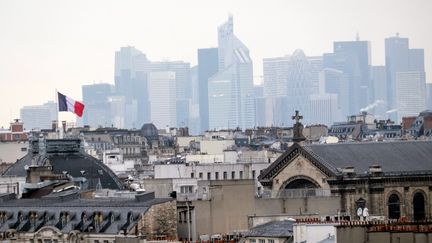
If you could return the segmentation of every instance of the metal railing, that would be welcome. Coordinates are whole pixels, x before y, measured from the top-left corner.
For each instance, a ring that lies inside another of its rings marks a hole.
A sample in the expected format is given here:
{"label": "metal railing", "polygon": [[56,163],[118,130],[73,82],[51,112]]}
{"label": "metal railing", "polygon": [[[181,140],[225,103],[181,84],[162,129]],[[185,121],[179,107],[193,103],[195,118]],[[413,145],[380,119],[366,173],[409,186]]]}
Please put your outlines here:
{"label": "metal railing", "polygon": [[283,190],[276,191],[266,190],[262,191],[259,195],[260,197],[265,198],[295,198],[316,197],[327,197],[331,196],[331,191],[328,189],[285,189]]}

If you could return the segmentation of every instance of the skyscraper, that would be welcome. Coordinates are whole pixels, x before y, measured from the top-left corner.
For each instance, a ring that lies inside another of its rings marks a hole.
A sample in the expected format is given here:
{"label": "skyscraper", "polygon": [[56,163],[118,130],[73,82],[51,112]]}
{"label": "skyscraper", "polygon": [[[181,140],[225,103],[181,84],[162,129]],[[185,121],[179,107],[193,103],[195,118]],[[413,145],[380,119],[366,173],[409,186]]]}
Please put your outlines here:
{"label": "skyscraper", "polygon": [[409,43],[408,38],[401,38],[397,33],[397,36],[388,38],[385,39],[385,63],[387,72],[386,76],[387,80],[388,98],[388,110],[391,110],[397,108],[396,103],[396,72],[404,72],[409,70]]}
{"label": "skyscraper", "polygon": [[369,41],[360,41],[357,36],[357,41],[342,41],[334,42],[333,49],[333,53],[328,54],[324,54],[323,64],[324,68],[330,68],[339,70],[345,73],[348,78],[348,93],[350,100],[348,111],[351,114],[356,114],[370,103],[371,98],[370,91],[371,93],[370,80],[370,45]]}
{"label": "skyscraper", "polygon": [[190,63],[185,62],[181,61],[164,61],[160,62],[151,62],[151,66],[150,68],[151,72],[175,72],[176,92],[175,94],[177,119],[175,126],[179,127],[183,126],[187,126],[189,124],[190,108],[192,96],[192,85],[190,71]]}
{"label": "skyscraper", "polygon": [[249,49],[233,34],[233,20],[231,15],[227,22],[222,25],[218,28],[218,72],[209,79],[208,87],[209,107],[209,129],[222,128],[242,128],[242,129],[254,127],[255,123],[255,115],[253,83],[253,74],[252,61],[249,55]]}
{"label": "skyscraper", "polygon": [[426,92],[425,73],[420,71],[408,71],[406,72],[397,72],[396,77],[396,93],[397,117],[398,121],[401,121],[403,117],[410,116],[417,116],[418,114],[426,109]]}
{"label": "skyscraper", "polygon": [[123,111],[124,117],[123,121],[126,128],[139,127],[146,122],[148,122],[149,117],[148,106],[147,79],[147,73],[150,67],[150,62],[147,58],[146,55],[134,47],[129,46],[127,47],[121,47],[120,50],[115,53],[115,82],[116,96],[124,96],[124,106]]}
{"label": "skyscraper", "polygon": [[52,121],[57,120],[58,112],[57,103],[52,101],[48,101],[48,102],[42,105],[26,106],[20,109],[20,118],[23,123],[26,130],[33,130],[50,129],[52,126]]}
{"label": "skyscraper", "polygon": [[374,104],[375,104],[368,112],[372,113],[377,119],[386,119],[387,117],[386,113],[388,106],[387,102],[388,102],[387,82],[386,75],[386,66],[371,66],[371,84],[373,88],[373,96],[375,101]]}
{"label": "skyscraper", "polygon": [[[422,87],[424,93],[425,85],[424,60],[424,53],[423,49],[409,49],[409,42],[408,38],[401,38],[397,32],[396,37],[390,37],[385,39],[385,52],[386,70],[389,106],[388,107],[389,110],[397,109],[397,117],[393,116],[392,119],[401,119],[404,115],[411,113],[406,109],[409,109],[413,111],[425,106],[424,102],[425,98],[422,93],[418,93],[418,97],[408,102],[408,99],[413,98],[414,91]],[[407,107],[407,104],[410,104],[411,108]],[[412,102],[420,102],[416,104]]]}
{"label": "skyscraper", "polygon": [[109,96],[113,95],[114,90],[114,86],[106,83],[101,84],[83,85],[82,88],[83,102],[85,105],[86,112],[84,112],[83,117],[83,124],[91,127],[95,127],[104,126],[102,127],[111,126],[112,123],[109,100]]}
{"label": "skyscraper", "polygon": [[176,73],[171,71],[158,71],[149,73],[148,88],[149,92],[151,117],[151,122],[158,128],[164,128],[167,126],[172,127],[176,127],[177,123],[176,112]]}
{"label": "skyscraper", "polygon": [[209,78],[218,72],[218,48],[207,48],[203,49],[198,49],[198,79],[199,101],[199,107],[200,121],[201,131],[205,131],[209,129],[209,121],[208,86]]}
{"label": "skyscraper", "polygon": [[337,106],[340,112],[340,115],[342,118],[347,116],[350,114],[348,110],[349,108],[348,85],[348,78],[346,74],[342,71],[335,69],[329,68],[325,68],[320,72],[319,87],[319,94],[333,94],[337,95]]}

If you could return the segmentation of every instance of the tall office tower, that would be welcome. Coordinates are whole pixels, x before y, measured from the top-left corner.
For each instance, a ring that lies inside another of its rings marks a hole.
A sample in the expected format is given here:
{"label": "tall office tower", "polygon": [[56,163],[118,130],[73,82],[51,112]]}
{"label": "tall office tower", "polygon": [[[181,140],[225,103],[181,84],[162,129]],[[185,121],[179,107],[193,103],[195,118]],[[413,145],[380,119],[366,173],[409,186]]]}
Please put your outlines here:
{"label": "tall office tower", "polygon": [[108,97],[108,102],[110,107],[111,121],[111,126],[118,128],[124,128],[125,126],[125,111],[126,113],[125,106],[126,100],[125,96],[121,95],[114,95]]}
{"label": "tall office tower", "polygon": [[[424,67],[424,53],[423,49],[409,49],[409,39],[400,37],[397,33],[395,37],[390,37],[385,39],[385,52],[386,68],[387,82],[389,106],[388,107],[389,110],[398,109],[397,117],[393,116],[392,119],[401,119],[400,115],[399,110],[405,110],[405,108],[397,106],[404,104],[406,101],[397,101],[398,97],[404,97],[403,90],[399,90],[399,94],[397,94],[398,90],[397,79],[398,73],[406,73],[401,75],[401,79],[405,79],[407,77],[417,77],[413,82],[413,88],[417,86],[416,82],[418,82],[417,78],[423,78],[423,82],[425,82]],[[418,74],[408,74],[405,72],[418,72]],[[416,104],[421,108],[422,104]]]}
{"label": "tall office tower", "polygon": [[255,123],[255,112],[253,92],[253,74],[252,61],[249,55],[249,49],[233,34],[233,20],[231,15],[227,22],[222,25],[218,28],[218,72],[209,79],[208,87],[209,107],[209,129],[224,128],[236,128],[238,127],[242,129],[254,127]]}
{"label": "tall office tower", "polygon": [[356,41],[346,41],[334,42],[333,53],[323,55],[323,64],[324,68],[330,68],[337,69],[345,73],[348,78],[348,95],[350,98],[348,113],[352,114],[357,114],[360,110],[368,105],[370,101],[370,78],[369,74],[370,68],[370,43],[367,41],[361,41],[357,39]]}
{"label": "tall office tower", "polygon": [[396,90],[396,72],[404,72],[409,70],[409,42],[408,38],[401,38],[397,33],[397,36],[388,38],[385,39],[385,60],[387,80],[388,95],[388,110],[397,109]]}
{"label": "tall office tower", "polygon": [[176,114],[176,81],[175,72],[167,71],[163,71],[159,72],[150,72],[148,82],[148,87],[150,102],[150,106],[151,122],[158,128],[172,127],[176,127],[177,123]]}
{"label": "tall office tower", "polygon": [[310,106],[310,95],[318,93],[319,85],[319,74],[322,67],[322,59],[319,57],[306,57],[302,50],[296,50],[291,56],[287,56],[274,58],[267,58],[263,59],[264,80],[264,93],[269,102],[268,104],[272,104],[273,119],[270,123],[276,126],[287,126],[293,123],[291,117],[295,110],[300,110],[305,116],[305,124],[315,119],[308,113]]}
{"label": "tall office tower", "polygon": [[372,113],[377,119],[386,119],[387,117],[386,113],[387,109],[387,105],[388,101],[386,71],[386,66],[371,66],[371,86],[373,89],[373,101],[372,105],[367,108],[370,108],[368,112]]}
{"label": "tall office tower", "polygon": [[312,93],[314,94],[318,94],[319,92],[319,79],[320,73],[323,69],[323,57],[321,56],[315,56],[311,57],[307,57],[311,67],[311,75],[312,89]]}
{"label": "tall office tower", "polygon": [[348,112],[349,107],[348,86],[348,79],[347,75],[343,72],[339,70],[330,68],[325,68],[320,72],[319,85],[319,94],[333,94],[337,95],[337,105],[340,112],[340,116],[343,118],[351,114]]}
{"label": "tall office tower", "polygon": [[271,113],[268,123],[274,126],[279,126],[288,125],[290,118],[291,114],[289,114],[287,107],[287,103],[286,99],[288,90],[287,86],[288,84],[288,74],[291,63],[291,57],[287,55],[283,57],[269,58],[263,58],[264,88],[264,96],[268,99],[267,104],[271,106],[267,111]]}
{"label": "tall office tower", "polygon": [[198,49],[198,78],[199,84],[198,82],[199,96],[199,107],[200,121],[201,131],[205,131],[209,129],[209,121],[208,86],[209,78],[218,72],[218,48],[207,48],[203,49]]}
{"label": "tall office tower", "polygon": [[398,121],[401,121],[403,117],[410,116],[418,116],[418,114],[426,109],[426,92],[425,73],[420,71],[409,71],[405,72],[396,72],[396,93],[397,117]]}
{"label": "tall office tower", "polygon": [[426,83],[426,96],[427,100],[426,105],[427,105],[427,109],[432,110],[432,83]]}
{"label": "tall office tower", "polygon": [[191,105],[189,108],[189,123],[187,124],[189,129],[189,134],[194,135],[198,135],[201,133],[200,124],[200,107],[199,102],[200,96],[199,87],[198,70],[199,68],[197,64],[196,66],[192,67],[190,71],[191,83],[192,84]]}
{"label": "tall office tower", "polygon": [[101,84],[85,85],[82,86],[82,90],[83,102],[85,105],[85,111],[83,115],[83,124],[94,128],[100,126],[104,127],[111,126],[112,122],[111,117],[111,108],[109,102],[109,96],[113,95],[114,90],[114,86],[106,83]]}
{"label": "tall office tower", "polygon": [[266,126],[267,120],[267,100],[264,96],[264,89],[263,85],[254,85],[255,108],[255,118],[256,126]]}
{"label": "tall office tower", "polygon": [[52,125],[52,121],[57,120],[58,112],[57,103],[53,102],[54,101],[50,101],[42,105],[26,106],[20,109],[20,118],[23,123],[26,130],[33,130],[50,129]]}
{"label": "tall office tower", "polygon": [[174,72],[176,81],[176,94],[175,94],[177,119],[175,126],[180,127],[188,125],[189,113],[191,103],[192,95],[192,87],[190,71],[190,63],[185,62],[181,61],[164,61],[160,62],[151,62],[150,72]]}
{"label": "tall office tower", "polygon": [[124,106],[123,111],[124,117],[123,121],[126,128],[141,127],[142,124],[149,121],[148,110],[149,110],[147,86],[147,74],[150,67],[150,63],[145,54],[133,47],[127,46],[129,47],[121,47],[120,50],[115,53],[115,82],[116,96],[124,96]]}
{"label": "tall office tower", "polygon": [[[311,65],[302,50],[296,50],[291,57],[290,65],[288,70],[287,89],[287,102],[288,108],[287,110],[288,114],[294,114],[295,110],[301,111],[305,116],[304,122],[306,125],[310,121],[314,119],[309,112],[309,107],[310,95],[313,94],[312,75]],[[290,120],[291,124],[294,121]]]}
{"label": "tall office tower", "polygon": [[309,123],[312,124],[323,124],[329,126],[333,124],[334,122],[341,121],[342,117],[340,111],[338,107],[338,94],[310,94],[309,108],[308,112],[310,116]]}
{"label": "tall office tower", "polygon": [[287,96],[287,87],[288,71],[290,66],[291,60],[290,56],[288,55],[283,57],[269,58],[264,58],[263,61],[264,85],[264,94],[266,97],[270,97]]}

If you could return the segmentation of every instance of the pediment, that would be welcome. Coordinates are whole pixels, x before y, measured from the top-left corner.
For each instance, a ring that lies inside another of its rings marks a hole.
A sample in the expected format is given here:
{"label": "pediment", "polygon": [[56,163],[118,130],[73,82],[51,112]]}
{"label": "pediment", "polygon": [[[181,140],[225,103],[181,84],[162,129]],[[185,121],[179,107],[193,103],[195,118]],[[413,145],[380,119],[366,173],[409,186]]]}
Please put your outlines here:
{"label": "pediment", "polygon": [[262,185],[268,187],[272,187],[273,179],[280,173],[299,156],[300,156],[307,160],[315,167],[319,170],[325,175],[329,177],[335,176],[331,169],[326,167],[325,165],[320,162],[318,157],[310,153],[301,147],[299,144],[295,143],[283,154],[265,170],[262,172],[258,178]]}

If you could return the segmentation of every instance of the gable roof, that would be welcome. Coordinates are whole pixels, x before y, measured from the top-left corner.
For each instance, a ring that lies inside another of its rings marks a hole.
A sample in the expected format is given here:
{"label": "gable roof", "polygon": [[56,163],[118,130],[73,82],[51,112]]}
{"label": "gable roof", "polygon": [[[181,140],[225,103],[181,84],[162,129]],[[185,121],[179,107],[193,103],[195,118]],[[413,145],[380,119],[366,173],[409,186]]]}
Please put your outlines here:
{"label": "gable roof", "polygon": [[258,179],[264,186],[270,185],[273,178],[298,155],[302,155],[323,172],[330,177],[341,174],[344,167],[353,166],[356,173],[360,175],[369,170],[369,166],[376,165],[380,165],[384,174],[395,172],[399,173],[430,172],[432,175],[432,141],[393,141],[391,142],[346,143],[329,144],[309,145],[301,146],[297,144],[293,145],[282,155],[265,170],[262,172]]}

